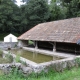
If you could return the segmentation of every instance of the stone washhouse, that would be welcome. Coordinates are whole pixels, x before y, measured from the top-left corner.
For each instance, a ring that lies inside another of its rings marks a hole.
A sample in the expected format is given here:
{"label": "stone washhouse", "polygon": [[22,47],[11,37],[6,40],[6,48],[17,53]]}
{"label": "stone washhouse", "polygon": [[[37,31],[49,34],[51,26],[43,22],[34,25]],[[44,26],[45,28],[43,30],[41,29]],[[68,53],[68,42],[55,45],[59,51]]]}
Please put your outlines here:
{"label": "stone washhouse", "polygon": [[80,17],[76,17],[78,18],[74,18],[61,20],[49,22],[41,23],[37,25],[31,29],[20,36],[18,38],[19,42],[18,46],[23,47],[31,47],[29,44],[29,40],[30,41],[34,42],[33,46],[31,46],[37,49],[38,47],[38,49],[49,50],[55,52],[64,52],[76,54],[74,53],[79,54],[80,54],[80,44],[79,46],[80,40]]}

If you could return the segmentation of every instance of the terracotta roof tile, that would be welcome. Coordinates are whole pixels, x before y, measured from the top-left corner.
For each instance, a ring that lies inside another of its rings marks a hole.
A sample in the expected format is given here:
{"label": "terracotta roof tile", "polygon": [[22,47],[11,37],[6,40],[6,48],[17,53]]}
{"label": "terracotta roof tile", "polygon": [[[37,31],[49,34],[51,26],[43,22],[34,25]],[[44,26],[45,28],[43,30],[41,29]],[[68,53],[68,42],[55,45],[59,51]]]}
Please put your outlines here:
{"label": "terracotta roof tile", "polygon": [[18,38],[18,39],[23,40],[30,40],[45,41],[49,41],[62,42],[77,43],[77,42],[80,38],[80,17],[76,17],[78,18],[74,18],[62,20],[55,21],[43,23],[37,25],[33,28],[23,34],[19,37]]}

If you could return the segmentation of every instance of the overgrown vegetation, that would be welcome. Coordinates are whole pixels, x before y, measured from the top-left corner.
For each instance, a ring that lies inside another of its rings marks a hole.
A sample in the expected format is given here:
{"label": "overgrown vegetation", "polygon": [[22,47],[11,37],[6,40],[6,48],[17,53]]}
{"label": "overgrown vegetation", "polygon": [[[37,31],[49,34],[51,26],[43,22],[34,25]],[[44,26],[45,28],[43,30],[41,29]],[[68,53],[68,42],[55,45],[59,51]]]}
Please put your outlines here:
{"label": "overgrown vegetation", "polygon": [[[47,72],[42,71],[41,73],[34,73],[34,72],[28,75],[25,75],[24,77],[24,75],[20,69],[16,68],[15,69],[14,65],[10,73],[5,75],[5,73],[4,75],[2,71],[2,74],[0,76],[0,80],[5,80],[3,79],[10,80],[16,80],[14,79],[19,80],[80,80],[80,58],[76,58],[75,61],[77,65],[77,66],[74,67],[69,69],[65,69],[64,71],[60,72],[58,72],[54,71],[52,67],[49,67],[49,71]],[[18,62],[19,58],[19,56],[17,59]]]}
{"label": "overgrown vegetation", "polygon": [[11,63],[13,61],[13,57],[9,54],[6,54],[5,57],[7,58],[3,58],[3,52],[4,51],[0,50],[0,64],[7,63]]}
{"label": "overgrown vegetation", "polygon": [[3,52],[0,48],[0,57],[2,57]]}
{"label": "overgrown vegetation", "polygon": [[13,70],[14,71],[7,75],[0,75],[0,80],[5,80],[3,79],[10,80],[16,80],[14,79],[19,80],[80,80],[80,68],[74,68],[70,70],[66,70],[61,73],[60,73],[53,71],[52,70],[47,73],[43,72],[39,73],[41,74],[36,74],[32,73],[31,75],[27,76],[22,76],[24,75],[20,72],[22,71],[17,72],[17,68]]}
{"label": "overgrown vegetation", "polygon": [[8,60],[10,59],[5,59],[1,57],[0,58],[0,64],[8,63],[12,62]]}
{"label": "overgrown vegetation", "polygon": [[5,60],[6,58],[9,63],[13,62],[13,57],[9,51],[8,54],[5,55]]}
{"label": "overgrown vegetation", "polygon": [[0,0],[0,33],[3,33],[3,31],[6,33],[16,33],[21,34],[33,27],[38,24],[41,23],[49,21],[64,19],[69,18],[75,17],[79,17],[80,15],[80,1],[78,0],[51,0],[51,3],[50,4],[46,3],[49,1],[47,0],[27,0],[27,3],[26,4],[19,7],[11,1],[15,1],[13,0]]}
{"label": "overgrown vegetation", "polygon": [[[60,72],[58,71],[59,72],[54,71],[52,65],[50,68],[49,66],[49,71],[47,72],[42,71],[41,73],[34,73],[34,72],[29,75],[25,75],[24,77],[24,75],[20,69],[16,68],[13,66],[11,72],[10,73],[5,75],[5,73],[4,75],[2,71],[0,71],[1,72],[0,75],[0,80],[5,80],[3,79],[10,80],[16,80],[14,79],[19,80],[80,80],[80,58],[79,57],[75,59],[76,66],[72,68],[67,69],[61,72],[60,70]],[[16,59],[17,62],[20,62],[20,56],[17,56]],[[9,52],[7,56],[6,55],[7,59],[11,57]],[[0,60],[3,64],[4,63],[3,60]],[[0,52],[2,53],[1,49]]]}
{"label": "overgrown vegetation", "polygon": [[18,53],[15,58],[15,62],[18,62],[16,63],[20,62],[20,55]]}

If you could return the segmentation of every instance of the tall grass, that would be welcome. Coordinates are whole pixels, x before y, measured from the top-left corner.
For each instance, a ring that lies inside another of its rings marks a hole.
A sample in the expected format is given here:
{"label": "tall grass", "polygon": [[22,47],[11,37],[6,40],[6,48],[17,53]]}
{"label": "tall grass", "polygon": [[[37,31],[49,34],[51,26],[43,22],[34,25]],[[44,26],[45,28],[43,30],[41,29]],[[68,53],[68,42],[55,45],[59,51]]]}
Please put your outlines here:
{"label": "tall grass", "polygon": [[73,69],[69,71],[67,70],[63,71],[65,72],[60,73],[52,71],[48,72],[48,73],[41,76],[34,78],[36,77],[30,77],[26,80],[80,80],[80,75],[79,77],[80,73],[80,69],[79,68],[77,69],[78,68],[73,68]]}
{"label": "tall grass", "polygon": [[9,80],[80,80],[80,68],[74,68],[70,70],[66,70],[61,73],[60,71],[60,73],[53,71],[49,71],[48,73],[42,72],[39,74],[32,73],[32,74],[27,77],[22,76],[22,74],[21,73],[17,73],[17,70],[14,70],[14,72],[8,75],[2,75],[0,76],[0,80],[6,80],[4,79]]}

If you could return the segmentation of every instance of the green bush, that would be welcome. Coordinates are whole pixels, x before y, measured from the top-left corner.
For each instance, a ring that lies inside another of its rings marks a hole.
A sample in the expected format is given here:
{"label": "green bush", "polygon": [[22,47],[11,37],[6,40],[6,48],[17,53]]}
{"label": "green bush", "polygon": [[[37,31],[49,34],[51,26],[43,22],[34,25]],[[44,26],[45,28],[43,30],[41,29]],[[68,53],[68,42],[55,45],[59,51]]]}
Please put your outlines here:
{"label": "green bush", "polygon": [[76,58],[75,61],[77,66],[80,66],[80,58]]}
{"label": "green bush", "polygon": [[3,52],[0,48],[0,56],[2,57]]}
{"label": "green bush", "polygon": [[0,58],[0,64],[9,63],[10,61],[8,59]]}
{"label": "green bush", "polygon": [[6,58],[8,61],[9,62],[13,62],[13,57],[9,51],[7,55],[6,53]]}
{"label": "green bush", "polygon": [[18,62],[20,62],[20,55],[16,55],[15,61]]}

